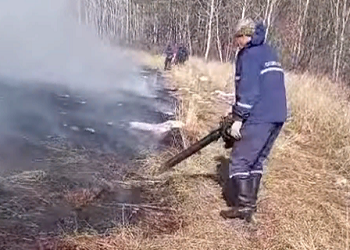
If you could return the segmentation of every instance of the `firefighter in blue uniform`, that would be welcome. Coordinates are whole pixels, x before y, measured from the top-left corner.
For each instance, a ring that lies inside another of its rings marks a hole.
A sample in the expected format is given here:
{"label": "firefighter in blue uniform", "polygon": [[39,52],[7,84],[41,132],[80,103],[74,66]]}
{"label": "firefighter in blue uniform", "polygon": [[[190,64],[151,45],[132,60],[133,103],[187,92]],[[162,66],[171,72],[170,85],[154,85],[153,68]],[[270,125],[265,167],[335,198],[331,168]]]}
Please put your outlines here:
{"label": "firefighter in blue uniform", "polygon": [[164,50],[165,57],[164,68],[165,72],[166,70],[170,70],[171,68],[171,64],[174,58],[175,52],[175,45],[168,44],[168,45],[165,51]]}
{"label": "firefighter in blue uniform", "polygon": [[286,119],[287,114],[286,93],[284,79],[284,72],[279,61],[276,53],[272,47],[265,43],[265,28],[263,23],[256,23],[249,19],[243,19],[237,24],[235,38],[240,50],[237,56],[235,77],[236,99],[232,109],[232,113],[235,121],[231,128],[231,135],[237,139],[232,150],[229,167],[228,194],[225,195],[232,207],[230,209],[221,211],[221,216],[225,218],[240,218],[250,222],[256,209],[257,196],[263,171],[263,165],[268,156],[273,145],[281,130]]}

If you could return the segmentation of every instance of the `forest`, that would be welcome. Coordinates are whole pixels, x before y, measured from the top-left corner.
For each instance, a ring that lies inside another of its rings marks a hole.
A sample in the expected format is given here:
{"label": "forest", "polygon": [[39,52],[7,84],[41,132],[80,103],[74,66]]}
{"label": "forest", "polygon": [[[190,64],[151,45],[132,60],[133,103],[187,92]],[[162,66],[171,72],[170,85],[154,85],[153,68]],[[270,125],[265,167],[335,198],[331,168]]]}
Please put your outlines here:
{"label": "forest", "polygon": [[222,0],[76,0],[79,22],[87,24],[93,24],[97,29],[99,36],[124,45],[160,52],[161,53],[169,43],[185,44],[193,56],[204,57],[206,61],[215,60],[226,62],[234,60],[235,50],[233,43],[233,30],[238,20],[243,17],[250,17],[257,21],[263,21],[267,29],[267,41],[278,49],[285,68],[289,70],[310,72],[329,76],[335,81],[345,81],[350,74],[350,44],[349,40],[350,32],[349,18],[350,12],[350,0],[297,0],[293,1],[283,0],[238,0],[234,1]]}

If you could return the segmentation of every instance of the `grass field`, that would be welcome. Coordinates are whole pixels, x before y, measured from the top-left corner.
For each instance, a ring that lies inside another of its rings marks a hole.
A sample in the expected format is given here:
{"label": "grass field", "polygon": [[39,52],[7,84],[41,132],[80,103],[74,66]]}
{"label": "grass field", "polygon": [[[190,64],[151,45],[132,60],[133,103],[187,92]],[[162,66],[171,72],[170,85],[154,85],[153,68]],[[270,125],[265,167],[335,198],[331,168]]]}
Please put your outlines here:
{"label": "grass field", "polygon": [[[67,238],[62,249],[87,249],[91,250],[130,249],[245,249],[268,249],[272,250],[293,249],[297,250],[332,249],[349,249],[349,213],[348,209],[350,198],[349,187],[350,169],[350,119],[349,90],[324,78],[307,74],[299,75],[287,72],[286,79],[289,107],[291,116],[276,143],[264,175],[259,200],[256,225],[249,225],[241,221],[225,221],[219,215],[220,210],[226,207],[221,195],[221,187],[215,179],[218,157],[227,158],[230,152],[224,149],[222,142],[213,143],[196,155],[179,164],[173,171],[159,176],[158,169],[163,156],[153,156],[147,161],[144,175],[150,178],[163,180],[171,198],[169,204],[175,212],[154,217],[147,226],[120,228],[111,236],[83,236]],[[178,89],[177,94],[181,102],[177,118],[186,124],[182,130],[187,145],[205,134],[218,123],[220,116],[225,114],[230,109],[229,100],[221,98],[217,90],[232,93],[232,65],[214,62],[206,63],[198,58],[191,58],[185,67],[176,67],[166,73],[168,84]],[[150,56],[145,53],[141,56],[146,64],[162,68],[163,58]],[[161,229],[154,233],[144,233],[152,228],[152,224]],[[169,158],[170,152],[163,153]]]}

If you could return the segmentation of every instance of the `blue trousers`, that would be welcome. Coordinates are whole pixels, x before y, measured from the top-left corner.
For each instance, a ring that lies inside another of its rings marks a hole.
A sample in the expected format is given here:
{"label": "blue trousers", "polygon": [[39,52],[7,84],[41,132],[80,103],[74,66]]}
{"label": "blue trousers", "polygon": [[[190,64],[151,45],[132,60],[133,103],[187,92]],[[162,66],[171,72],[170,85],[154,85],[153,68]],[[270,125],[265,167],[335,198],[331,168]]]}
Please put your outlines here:
{"label": "blue trousers", "polygon": [[282,128],[284,123],[258,123],[260,124],[245,123],[242,127],[241,131],[242,139],[238,141],[236,141],[232,149],[229,167],[229,177],[231,178],[234,176],[249,176],[252,174],[263,174],[263,163],[267,160],[271,150]]}

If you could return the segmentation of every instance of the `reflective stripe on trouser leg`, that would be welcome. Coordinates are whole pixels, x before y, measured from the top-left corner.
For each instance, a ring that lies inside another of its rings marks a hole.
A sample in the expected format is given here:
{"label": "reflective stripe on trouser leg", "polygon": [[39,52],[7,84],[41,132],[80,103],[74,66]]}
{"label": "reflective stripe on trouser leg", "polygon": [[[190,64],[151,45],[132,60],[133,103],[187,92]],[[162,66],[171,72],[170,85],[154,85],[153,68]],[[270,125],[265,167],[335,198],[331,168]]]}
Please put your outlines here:
{"label": "reflective stripe on trouser leg", "polygon": [[269,123],[253,124],[245,123],[241,129],[242,139],[238,141],[236,141],[232,150],[229,168],[229,174],[230,178],[237,176],[245,177],[250,175],[252,167],[259,157],[259,156],[267,142],[274,127],[274,124]]}
{"label": "reflective stripe on trouser leg", "polygon": [[257,159],[256,158],[256,162],[252,165],[250,173],[253,174],[263,174],[263,166],[266,161],[267,161],[272,148],[283,126],[283,123],[276,123],[271,125],[273,125],[273,126],[271,130],[270,135],[267,140],[264,146],[260,152]]}

